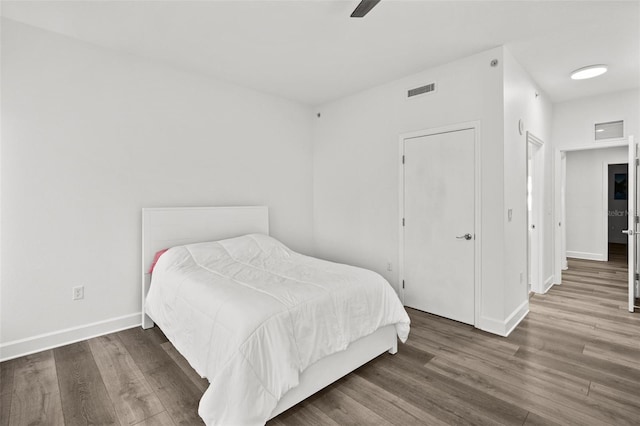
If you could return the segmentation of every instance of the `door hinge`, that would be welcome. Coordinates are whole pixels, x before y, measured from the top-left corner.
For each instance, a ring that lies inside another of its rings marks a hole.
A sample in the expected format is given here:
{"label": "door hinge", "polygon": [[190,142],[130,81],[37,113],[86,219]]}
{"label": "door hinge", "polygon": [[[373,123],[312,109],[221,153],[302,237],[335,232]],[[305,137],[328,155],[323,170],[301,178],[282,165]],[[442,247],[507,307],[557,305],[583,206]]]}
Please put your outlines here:
{"label": "door hinge", "polygon": [[635,222],[636,224],[640,223],[640,217],[636,215],[635,218]]}
{"label": "door hinge", "polygon": [[[635,273],[635,279],[636,281],[640,280],[640,273]],[[404,289],[404,285],[403,283],[403,287]],[[404,284],[404,281],[403,282]]]}
{"label": "door hinge", "polygon": [[636,166],[640,165],[640,159],[638,158],[637,157],[635,161],[636,165]]}
{"label": "door hinge", "polygon": [[402,221],[402,226],[405,226],[405,218],[403,218]]}
{"label": "door hinge", "polygon": [[402,287],[404,290],[405,286],[405,282],[403,279],[402,283]]}
{"label": "door hinge", "polygon": [[405,155],[402,155],[402,164],[405,164]]}

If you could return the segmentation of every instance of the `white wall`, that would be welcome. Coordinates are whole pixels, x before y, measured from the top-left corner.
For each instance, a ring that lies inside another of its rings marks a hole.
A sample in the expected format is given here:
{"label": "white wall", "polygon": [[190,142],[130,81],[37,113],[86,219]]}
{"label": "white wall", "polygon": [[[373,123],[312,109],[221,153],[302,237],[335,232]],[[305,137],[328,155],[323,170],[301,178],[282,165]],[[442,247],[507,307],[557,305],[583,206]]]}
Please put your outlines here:
{"label": "white wall", "polygon": [[[2,212],[1,331],[2,358],[18,347],[14,341],[107,320],[107,326],[139,323],[140,299],[140,258],[141,208],[157,206],[268,204],[273,234],[294,249],[309,253],[312,248],[312,111],[301,105],[146,61],[3,19],[2,26],[2,133],[1,194]],[[85,298],[81,301],[71,301],[72,286],[85,285]],[[81,331],[46,340],[54,344],[65,336],[83,336]]]}
{"label": "white wall", "polygon": [[[503,139],[505,130],[504,119],[502,48],[497,48],[321,106],[318,110],[322,115],[316,122],[314,149],[314,245],[317,256],[350,263],[376,270],[397,286],[399,206],[399,135],[408,132],[477,120],[481,121],[482,225],[481,233],[482,263],[481,327],[495,329],[505,326],[506,315],[505,294],[505,172],[512,172],[504,163],[519,153],[505,153]],[[434,81],[439,85],[436,93],[418,99],[406,100],[406,89]],[[490,66],[491,59],[499,59],[500,65],[494,68]],[[387,262],[392,262],[395,268],[392,272],[386,270]],[[526,173],[526,169],[518,170],[518,174]],[[520,302],[526,296],[520,292]],[[510,187],[508,194],[516,191]]]}
{"label": "white wall", "polygon": [[607,260],[608,229],[607,224],[607,210],[608,206],[607,197],[607,188],[603,188],[608,176],[608,164],[627,163],[628,156],[626,147],[573,151],[567,152],[566,169],[566,235],[567,256],[595,260]]}
{"label": "white wall", "polygon": [[[527,270],[527,242],[528,238],[527,227],[527,208],[526,193],[527,171],[527,143],[526,132],[528,131],[544,142],[542,149],[546,164],[551,164],[553,151],[550,146],[552,106],[550,100],[505,47],[504,52],[504,183],[505,208],[503,212],[505,231],[505,270],[505,314],[509,315],[528,299]],[[552,173],[545,173],[544,188],[543,225],[543,245],[553,247],[553,222],[552,218],[553,208]],[[544,250],[542,280],[547,281],[553,274],[553,250]],[[507,219],[508,209],[513,209],[512,222]],[[521,135],[518,127],[521,119],[524,128]],[[548,165],[548,171],[553,169]]]}
{"label": "white wall", "polygon": [[557,149],[567,150],[606,145],[604,141],[595,141],[594,130],[595,123],[624,120],[625,124],[624,131],[624,138],[634,134],[636,138],[640,137],[640,90],[630,90],[609,94],[579,99],[555,104],[552,126],[554,144]]}
{"label": "white wall", "polygon": [[[140,208],[149,206],[269,204],[272,233],[296,250],[377,270],[397,286],[398,248],[399,134],[478,119],[481,123],[482,219],[482,283],[481,316],[488,329],[507,322],[522,302],[523,294],[519,276],[527,255],[520,224],[524,219],[524,139],[517,132],[517,118],[524,118],[527,127],[544,140],[549,111],[547,99],[530,98],[535,85],[506,50],[500,47],[318,107],[321,116],[298,104],[100,48],[7,20],[2,20],[2,231],[1,357],[35,336],[53,332],[52,344],[60,343],[59,336],[82,336],[83,330],[99,331],[99,327],[85,327],[93,323],[132,325],[139,319]],[[405,100],[406,89],[433,81],[438,83],[437,93],[419,99]],[[85,285],[85,300],[71,302],[71,287]],[[507,205],[514,208],[514,222],[506,222]],[[493,58],[500,61],[498,68],[488,65]],[[80,332],[55,334],[76,327]]]}
{"label": "white wall", "polygon": [[[520,280],[520,272],[526,278],[527,256],[526,209],[526,136],[518,133],[518,120],[523,119],[526,128],[545,141],[550,141],[551,103],[506,49],[497,48],[375,88],[320,107],[321,117],[317,120],[314,147],[314,246],[317,255],[334,260],[356,264],[379,272],[397,286],[398,280],[397,268],[400,212],[398,207],[399,187],[399,135],[412,131],[477,120],[481,121],[481,205],[482,283],[480,327],[503,334],[526,313],[528,299],[526,280]],[[439,89],[435,94],[412,100],[406,100],[406,89],[436,81]],[[545,182],[548,192],[545,198],[545,214],[552,214],[551,176]],[[512,222],[507,221],[508,207],[514,210]],[[500,62],[496,69],[488,65],[493,58]],[[552,241],[552,231],[545,231],[545,239]],[[385,270],[388,262],[394,263],[394,271]],[[545,270],[548,275],[552,275],[551,260]]]}

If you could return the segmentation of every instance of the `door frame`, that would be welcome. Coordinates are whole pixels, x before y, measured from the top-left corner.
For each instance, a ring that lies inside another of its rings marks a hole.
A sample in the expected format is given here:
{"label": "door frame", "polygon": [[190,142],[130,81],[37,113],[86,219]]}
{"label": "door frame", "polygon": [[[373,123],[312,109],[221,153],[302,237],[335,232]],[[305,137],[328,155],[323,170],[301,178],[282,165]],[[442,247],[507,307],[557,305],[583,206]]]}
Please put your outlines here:
{"label": "door frame", "polygon": [[629,152],[628,155],[628,175],[632,176],[628,181],[628,232],[628,262],[628,311],[633,313],[635,310],[635,299],[638,282],[637,278],[638,266],[638,205],[637,201],[638,191],[638,159],[639,155],[638,150],[638,145],[634,140],[633,134],[628,137]]}
{"label": "door frame", "polygon": [[[554,153],[554,213],[555,221],[559,226],[554,228],[554,245],[561,249],[554,252],[554,284],[561,284],[562,280],[562,271],[567,269],[566,242],[566,212],[564,208],[565,204],[566,190],[566,153],[568,152],[621,147],[629,147],[629,137],[625,137],[618,140],[596,144],[581,145],[568,147],[561,147],[555,148]],[[607,236],[604,240],[608,240]]]}
{"label": "door frame", "polygon": [[482,234],[481,229],[481,145],[481,126],[480,121],[471,121],[433,128],[426,129],[400,134],[398,143],[399,185],[399,211],[398,230],[399,234],[398,269],[399,273],[398,292],[403,305],[405,300],[404,293],[404,230],[403,219],[405,214],[404,205],[404,189],[405,185],[404,172],[404,144],[405,140],[465,130],[474,130],[474,165],[475,169],[474,178],[475,182],[474,193],[475,198],[474,203],[474,275],[474,326],[476,327],[480,324],[482,284],[481,275],[481,260],[482,256],[481,249]]}
{"label": "door frame", "polygon": [[[528,158],[530,144],[537,148],[531,153],[532,167],[531,173],[532,179],[532,187],[537,189],[533,191],[532,208],[532,213],[536,227],[536,241],[530,241],[527,245],[527,280],[531,275],[531,290],[536,293],[543,294],[547,292],[552,285],[545,289],[544,266],[544,238],[545,234],[544,211],[544,178],[545,174],[544,165],[545,154],[543,141],[528,131],[526,132],[527,154]],[[527,238],[529,239],[531,225],[527,217]],[[527,162],[527,176],[529,176],[528,161]],[[535,264],[533,261],[533,255],[536,259]],[[532,249],[529,253],[529,245]]]}

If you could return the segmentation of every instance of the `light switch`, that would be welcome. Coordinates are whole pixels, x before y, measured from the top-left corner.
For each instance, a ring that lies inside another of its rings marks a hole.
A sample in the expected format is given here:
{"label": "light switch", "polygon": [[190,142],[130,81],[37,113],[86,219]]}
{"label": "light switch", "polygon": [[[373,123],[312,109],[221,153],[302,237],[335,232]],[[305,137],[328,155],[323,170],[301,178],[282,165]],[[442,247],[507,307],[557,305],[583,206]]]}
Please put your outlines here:
{"label": "light switch", "polygon": [[512,213],[513,213],[512,209],[508,209],[508,221],[511,222],[512,220]]}

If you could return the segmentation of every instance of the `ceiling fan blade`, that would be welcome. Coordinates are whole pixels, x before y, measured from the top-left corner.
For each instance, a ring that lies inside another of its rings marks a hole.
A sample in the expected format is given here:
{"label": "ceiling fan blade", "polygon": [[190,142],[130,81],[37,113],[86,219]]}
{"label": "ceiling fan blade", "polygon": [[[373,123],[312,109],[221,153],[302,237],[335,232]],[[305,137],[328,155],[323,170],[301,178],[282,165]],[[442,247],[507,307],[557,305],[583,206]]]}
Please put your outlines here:
{"label": "ceiling fan blade", "polygon": [[379,0],[361,0],[361,1],[356,8],[352,13],[350,16],[359,18],[363,17],[375,6],[381,1]]}

